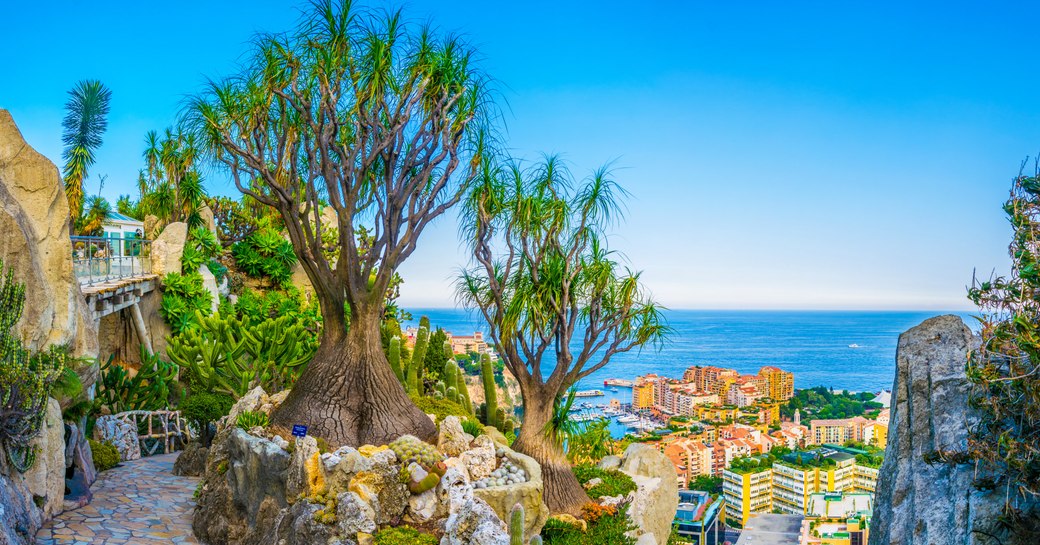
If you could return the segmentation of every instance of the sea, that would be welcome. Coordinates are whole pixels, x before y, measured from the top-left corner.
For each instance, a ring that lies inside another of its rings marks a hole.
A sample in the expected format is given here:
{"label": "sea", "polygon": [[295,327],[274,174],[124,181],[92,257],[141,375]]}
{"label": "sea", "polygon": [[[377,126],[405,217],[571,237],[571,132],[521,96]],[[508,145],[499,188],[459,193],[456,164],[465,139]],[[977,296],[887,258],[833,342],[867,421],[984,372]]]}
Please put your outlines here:
{"label": "sea", "polygon": [[[895,353],[899,335],[930,317],[942,314],[957,314],[974,330],[976,322],[971,313],[928,311],[742,311],[720,310],[668,310],[666,316],[673,333],[659,350],[650,348],[616,355],[608,366],[578,383],[579,390],[599,389],[605,393],[602,397],[583,398],[578,401],[601,405],[615,398],[626,404],[631,401],[631,389],[604,387],[604,380],[610,378],[632,379],[637,376],[649,373],[680,379],[686,368],[695,365],[731,368],[743,373],[754,374],[763,366],[774,366],[794,373],[795,388],[824,387],[853,392],[891,390],[894,378]],[[414,321],[405,325],[416,325],[420,316],[428,316],[433,327],[439,327],[458,335],[480,331],[487,332],[487,327],[478,314],[460,309],[410,309]],[[612,432],[623,433],[623,429],[615,421]]]}

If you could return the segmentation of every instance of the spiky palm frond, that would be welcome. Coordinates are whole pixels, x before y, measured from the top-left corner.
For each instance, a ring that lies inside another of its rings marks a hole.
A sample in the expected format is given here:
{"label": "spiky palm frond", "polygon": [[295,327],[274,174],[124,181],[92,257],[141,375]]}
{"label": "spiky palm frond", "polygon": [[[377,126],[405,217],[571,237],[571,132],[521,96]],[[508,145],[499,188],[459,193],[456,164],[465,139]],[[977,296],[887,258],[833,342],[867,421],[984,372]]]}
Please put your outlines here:
{"label": "spiky palm frond", "polygon": [[87,198],[84,213],[77,224],[77,232],[86,235],[100,235],[103,231],[103,223],[111,212],[111,205],[106,199],[100,196],[95,195]]}
{"label": "spiky palm frond", "polygon": [[102,137],[107,127],[107,117],[110,107],[111,92],[98,80],[85,80],[79,82],[69,93],[70,97],[66,105],[66,115],[63,121],[63,158],[65,162],[63,173],[66,194],[69,201],[71,217],[75,220],[82,216],[84,195],[83,182],[87,176],[89,167],[96,161],[95,153],[102,143]]}

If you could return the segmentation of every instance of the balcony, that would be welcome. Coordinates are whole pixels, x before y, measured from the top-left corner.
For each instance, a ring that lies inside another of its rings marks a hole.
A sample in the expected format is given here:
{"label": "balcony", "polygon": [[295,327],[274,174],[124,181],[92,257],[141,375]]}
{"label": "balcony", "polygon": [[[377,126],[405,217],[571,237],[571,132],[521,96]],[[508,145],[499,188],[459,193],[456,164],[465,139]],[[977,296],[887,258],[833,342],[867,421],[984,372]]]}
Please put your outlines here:
{"label": "balcony", "polygon": [[137,238],[77,236],[71,236],[74,273],[81,286],[89,286],[148,276],[151,274],[151,262],[150,258],[152,241]]}

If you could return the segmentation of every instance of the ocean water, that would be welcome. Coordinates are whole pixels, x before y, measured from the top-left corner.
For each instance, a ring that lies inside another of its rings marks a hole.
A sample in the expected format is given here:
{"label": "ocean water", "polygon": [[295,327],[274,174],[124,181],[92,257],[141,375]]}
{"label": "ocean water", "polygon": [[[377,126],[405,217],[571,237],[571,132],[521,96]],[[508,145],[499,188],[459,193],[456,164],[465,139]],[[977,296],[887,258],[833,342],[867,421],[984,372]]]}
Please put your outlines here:
{"label": "ocean water", "polygon": [[[579,383],[581,389],[602,388],[604,379],[611,378],[631,379],[638,375],[649,373],[678,378],[691,365],[710,365],[735,369],[743,373],[755,373],[761,366],[774,366],[795,373],[795,388],[823,386],[852,391],[878,391],[892,388],[896,345],[900,333],[941,312],[908,311],[667,311],[667,319],[674,332],[660,351],[649,349],[617,355],[608,366]],[[441,327],[455,334],[470,334],[488,329],[477,314],[455,309],[411,309],[415,323],[423,315],[430,317],[433,327]],[[975,324],[970,313],[956,313],[971,327]]]}

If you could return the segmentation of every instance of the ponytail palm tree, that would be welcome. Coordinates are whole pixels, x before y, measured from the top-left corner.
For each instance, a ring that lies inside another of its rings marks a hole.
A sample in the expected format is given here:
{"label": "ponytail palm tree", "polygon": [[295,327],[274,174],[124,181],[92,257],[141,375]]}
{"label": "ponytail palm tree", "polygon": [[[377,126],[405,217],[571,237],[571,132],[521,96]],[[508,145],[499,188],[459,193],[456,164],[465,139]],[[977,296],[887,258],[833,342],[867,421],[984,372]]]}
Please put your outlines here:
{"label": "ponytail palm tree", "polygon": [[553,512],[577,513],[589,499],[571,471],[563,449],[567,421],[554,411],[571,386],[606,366],[614,355],[662,342],[668,331],[660,310],[640,281],[639,274],[619,265],[618,256],[605,248],[605,234],[619,214],[619,200],[623,192],[602,169],[578,184],[557,157],[548,157],[541,164],[525,169],[515,163],[501,168],[486,164],[468,200],[463,231],[473,253],[474,267],[463,271],[458,282],[458,296],[465,305],[479,311],[488,324],[491,337],[503,362],[519,382],[524,404],[524,421],[513,448],[536,459],[543,468],[545,502]]}
{"label": "ponytail palm tree", "polygon": [[81,81],[68,93],[70,97],[66,105],[66,115],[63,121],[63,158],[65,162],[63,173],[65,190],[70,206],[70,216],[75,221],[82,215],[84,200],[83,183],[88,173],[88,169],[96,162],[95,153],[102,143],[102,136],[107,127],[107,117],[110,106],[111,92],[99,81],[86,81]]}
{"label": "ponytail palm tree", "polygon": [[[381,342],[380,325],[398,266],[412,254],[425,227],[460,201],[482,165],[490,115],[484,76],[472,61],[473,51],[457,38],[405,22],[400,13],[363,12],[345,0],[316,2],[297,31],[289,34],[259,36],[253,58],[238,75],[212,83],[206,92],[192,99],[187,116],[242,193],[279,212],[302,267],[315,290],[323,316],[322,340],[317,352],[283,404],[272,415],[273,424],[308,424],[312,433],[338,445],[382,444],[406,433],[430,440],[437,432],[429,418],[412,403],[391,368]],[[338,229],[324,221],[322,211],[332,209]]]}

